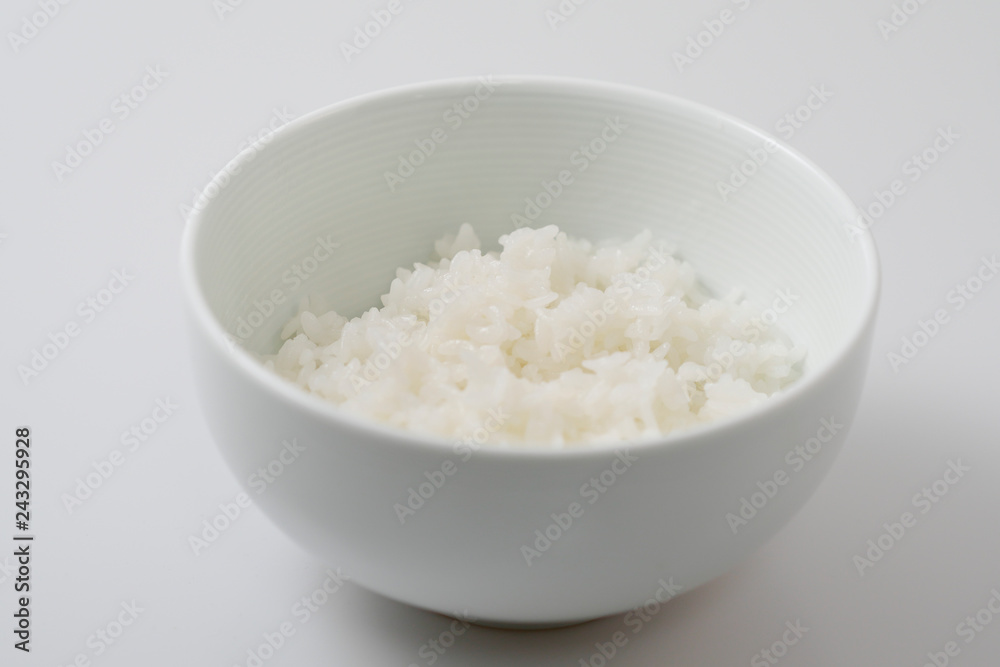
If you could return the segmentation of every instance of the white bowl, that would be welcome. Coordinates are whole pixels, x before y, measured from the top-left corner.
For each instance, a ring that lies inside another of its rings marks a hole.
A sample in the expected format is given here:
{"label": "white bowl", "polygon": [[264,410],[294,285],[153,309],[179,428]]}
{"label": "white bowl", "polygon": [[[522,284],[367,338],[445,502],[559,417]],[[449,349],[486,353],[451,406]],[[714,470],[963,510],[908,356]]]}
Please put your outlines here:
{"label": "white bowl", "polygon": [[[401,87],[338,103],[291,122],[264,144],[244,151],[210,185],[184,236],[182,270],[192,324],[192,351],[204,415],[224,458],[257,503],[288,535],[374,592],[417,606],[494,625],[552,626],[613,614],[696,587],[729,569],[777,532],[816,490],[845,438],[865,377],[878,294],[878,261],[871,237],[854,224],[858,210],[832,180],[799,154],[741,121],[694,103],[633,87],[560,78],[506,77],[441,81]],[[302,295],[320,293],[340,313],[355,316],[378,302],[399,267],[427,259],[435,239],[469,221],[485,241],[515,229],[511,214],[534,214],[525,198],[540,206],[535,226],[554,223],[577,238],[624,238],[646,228],[672,241],[718,294],[740,285],[760,303],[771,304],[778,291],[791,291],[794,303],[781,317],[781,327],[809,349],[803,378],[759,407],[710,425],[644,441],[554,451],[541,446],[519,450],[481,449],[465,462],[448,440],[403,432],[345,412],[272,374],[231,339],[258,353],[277,351],[280,330]],[[402,525],[396,509],[411,489],[431,496]],[[596,498],[584,487],[606,470],[614,484]],[[282,459],[281,475],[262,485],[257,469]],[[433,481],[448,459],[457,467],[438,489]],[[280,451],[292,439],[305,450],[296,458]],[[742,184],[723,199],[719,183]],[[562,171],[573,177],[553,198]],[[751,174],[743,184],[733,169]]]}

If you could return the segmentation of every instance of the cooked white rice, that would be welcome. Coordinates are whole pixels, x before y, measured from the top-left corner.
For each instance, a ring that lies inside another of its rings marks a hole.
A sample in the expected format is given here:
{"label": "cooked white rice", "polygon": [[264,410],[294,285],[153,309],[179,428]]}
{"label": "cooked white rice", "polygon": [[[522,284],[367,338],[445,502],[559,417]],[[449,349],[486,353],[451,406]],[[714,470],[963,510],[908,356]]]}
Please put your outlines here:
{"label": "cooked white rice", "polygon": [[798,377],[805,351],[761,321],[761,309],[745,301],[737,289],[723,299],[710,299],[699,287],[692,266],[672,256],[673,249],[665,243],[654,244],[648,230],[625,243],[594,243],[569,238],[555,226],[523,228],[501,237],[502,252],[481,253],[479,239],[468,224],[434,244],[440,260],[398,269],[382,304],[349,321],[315,300],[304,299],[299,312],[284,328],[282,349],[264,362],[281,375],[350,412],[410,430],[481,442],[486,432],[491,443],[528,443],[558,447],[660,434],[738,413],[760,402]]}

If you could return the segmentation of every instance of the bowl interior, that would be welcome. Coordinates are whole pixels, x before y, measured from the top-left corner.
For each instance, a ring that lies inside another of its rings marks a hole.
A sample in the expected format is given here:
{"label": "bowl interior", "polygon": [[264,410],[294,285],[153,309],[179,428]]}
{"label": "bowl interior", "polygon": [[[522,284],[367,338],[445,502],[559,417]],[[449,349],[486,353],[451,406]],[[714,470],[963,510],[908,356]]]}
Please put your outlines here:
{"label": "bowl interior", "polygon": [[268,144],[242,153],[207,190],[189,245],[196,284],[220,327],[255,352],[276,352],[281,328],[304,295],[319,294],[340,313],[352,317],[379,303],[398,267],[429,258],[435,239],[469,221],[490,249],[498,237],[528,220],[532,226],[556,224],[569,234],[594,240],[630,237],[645,228],[673,242],[717,296],[741,285],[753,300],[767,308],[784,293],[793,303],[780,317],[780,326],[808,347],[806,373],[826,363],[865,317],[875,280],[874,252],[867,238],[855,239],[844,229],[856,213],[852,203],[830,180],[798,155],[745,124],[695,104],[638,89],[572,80],[506,78],[439,82],[378,93],[315,112],[281,129]]}

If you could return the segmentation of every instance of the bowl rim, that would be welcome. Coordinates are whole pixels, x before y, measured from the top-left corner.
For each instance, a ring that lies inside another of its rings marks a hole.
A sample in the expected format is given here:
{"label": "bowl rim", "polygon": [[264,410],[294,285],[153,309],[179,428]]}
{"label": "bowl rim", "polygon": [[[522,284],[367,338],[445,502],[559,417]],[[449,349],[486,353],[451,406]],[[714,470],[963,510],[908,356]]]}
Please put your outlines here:
{"label": "bowl rim", "polygon": [[[486,78],[506,86],[519,85],[544,89],[545,94],[586,94],[620,100],[623,106],[640,100],[669,109],[671,113],[715,122],[723,132],[728,127],[777,145],[778,149],[819,180],[830,195],[831,204],[839,203],[846,222],[860,219],[861,211],[844,190],[823,170],[792,147],[750,123],[698,102],[640,86],[587,78],[545,75],[489,75],[436,79],[400,85],[365,93],[321,107],[289,121],[264,139],[253,142],[227,163],[202,190],[199,201],[207,201],[188,218],[181,241],[180,274],[188,315],[216,353],[228,360],[250,382],[254,382],[274,397],[329,424],[362,432],[370,439],[379,438],[380,444],[423,449],[430,453],[453,455],[457,437],[406,431],[342,409],[339,405],[306,391],[270,370],[232,340],[220,323],[216,320],[201,290],[195,258],[205,219],[220,198],[207,196],[208,189],[240,175],[227,173],[268,151],[286,135],[355,107],[389,102],[416,94],[460,94]],[[878,308],[881,278],[878,255],[871,230],[861,226],[851,240],[862,254],[867,282],[859,316],[848,334],[838,342],[827,360],[763,402],[727,417],[661,434],[646,435],[627,441],[602,441],[578,445],[518,443],[507,446],[495,443],[479,446],[473,458],[603,458],[618,451],[692,447],[742,429],[801,399],[830,375],[853,353],[873,326]]]}

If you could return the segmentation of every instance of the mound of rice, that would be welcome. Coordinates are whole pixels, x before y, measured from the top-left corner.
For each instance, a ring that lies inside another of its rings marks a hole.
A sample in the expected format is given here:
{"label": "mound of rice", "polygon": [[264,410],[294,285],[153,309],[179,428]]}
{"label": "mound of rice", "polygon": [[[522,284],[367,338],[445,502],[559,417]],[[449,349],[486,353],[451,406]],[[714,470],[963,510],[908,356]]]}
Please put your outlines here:
{"label": "mound of rice", "polygon": [[348,411],[403,429],[509,446],[524,443],[562,447],[662,434],[737,413],[763,400],[798,377],[805,352],[774,327],[761,322],[761,309],[745,301],[738,289],[722,299],[712,299],[700,289],[691,265],[674,257],[672,248],[645,231],[626,243],[599,243],[570,239],[555,226],[523,228],[501,237],[502,252],[481,253],[479,239],[468,224],[434,244],[439,260],[398,270],[380,309],[374,308],[349,321],[314,299],[304,299],[297,314],[283,329],[281,351],[264,359],[267,367]]}

